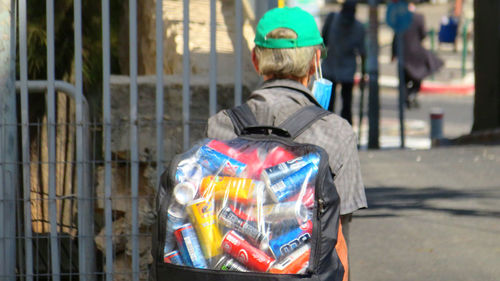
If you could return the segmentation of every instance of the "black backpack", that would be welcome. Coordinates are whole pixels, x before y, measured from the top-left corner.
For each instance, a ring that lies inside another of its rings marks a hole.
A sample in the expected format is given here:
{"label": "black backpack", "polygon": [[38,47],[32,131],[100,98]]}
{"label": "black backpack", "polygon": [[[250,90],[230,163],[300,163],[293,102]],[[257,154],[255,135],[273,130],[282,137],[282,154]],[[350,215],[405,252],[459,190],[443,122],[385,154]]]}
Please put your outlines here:
{"label": "black backpack", "polygon": [[205,280],[228,281],[281,280],[286,281],[303,280],[315,280],[334,281],[347,280],[347,248],[342,234],[339,216],[340,200],[334,184],[327,153],[319,146],[294,142],[296,137],[329,112],[315,105],[302,108],[277,127],[259,125],[247,104],[227,110],[238,137],[228,141],[206,139],[186,152],[176,156],[162,176],[156,199],[157,222],[153,231],[153,257],[152,276],[160,281],[167,280],[192,281]]}

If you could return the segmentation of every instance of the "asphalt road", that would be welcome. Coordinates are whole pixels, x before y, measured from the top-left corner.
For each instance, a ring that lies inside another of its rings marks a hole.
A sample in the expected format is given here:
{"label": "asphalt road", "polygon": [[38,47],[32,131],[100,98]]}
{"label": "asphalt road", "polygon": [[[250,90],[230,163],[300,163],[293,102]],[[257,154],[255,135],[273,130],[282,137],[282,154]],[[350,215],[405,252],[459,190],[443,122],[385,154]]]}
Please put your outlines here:
{"label": "asphalt road", "polygon": [[351,257],[352,281],[389,280],[500,280],[500,146],[467,146],[414,151],[402,150],[360,151],[360,157],[367,193],[369,208],[356,213],[353,219],[350,250]]}

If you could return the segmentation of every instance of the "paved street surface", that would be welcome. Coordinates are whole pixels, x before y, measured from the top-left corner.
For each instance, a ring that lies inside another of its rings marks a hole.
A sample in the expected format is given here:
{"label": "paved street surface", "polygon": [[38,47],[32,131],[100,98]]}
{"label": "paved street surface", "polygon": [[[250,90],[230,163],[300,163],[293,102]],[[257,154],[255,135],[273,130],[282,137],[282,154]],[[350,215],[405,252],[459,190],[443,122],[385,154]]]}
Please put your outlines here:
{"label": "paved street surface", "polygon": [[467,146],[426,150],[398,150],[360,151],[364,181],[366,185],[369,208],[356,213],[351,230],[351,253],[352,281],[389,280],[500,280],[500,146]]}

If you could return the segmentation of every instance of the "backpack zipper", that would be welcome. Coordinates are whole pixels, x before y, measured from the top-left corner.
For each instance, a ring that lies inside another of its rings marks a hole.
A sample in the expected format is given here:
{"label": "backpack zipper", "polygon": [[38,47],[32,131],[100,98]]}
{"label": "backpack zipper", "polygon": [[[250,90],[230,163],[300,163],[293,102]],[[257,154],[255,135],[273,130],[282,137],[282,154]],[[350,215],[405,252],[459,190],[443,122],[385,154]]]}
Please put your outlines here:
{"label": "backpack zipper", "polygon": [[313,225],[314,241],[316,244],[314,248],[314,253],[311,258],[312,264],[309,268],[312,273],[316,272],[318,267],[320,255],[320,246],[321,244],[319,240],[320,239],[322,230],[321,225],[321,218],[325,212],[326,206],[325,202],[323,198],[323,191],[322,184],[326,175],[326,170],[329,170],[328,165],[328,156],[325,152],[320,150],[319,152],[321,158],[318,176],[316,180],[315,187],[315,196],[317,203],[315,213],[316,219]]}

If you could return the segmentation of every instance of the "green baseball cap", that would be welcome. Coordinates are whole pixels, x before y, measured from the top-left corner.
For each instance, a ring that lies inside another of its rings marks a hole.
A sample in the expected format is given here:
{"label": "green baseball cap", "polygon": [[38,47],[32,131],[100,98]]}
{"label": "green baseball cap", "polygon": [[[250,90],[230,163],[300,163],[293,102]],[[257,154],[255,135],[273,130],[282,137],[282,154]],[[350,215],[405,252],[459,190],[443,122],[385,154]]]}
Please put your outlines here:
{"label": "green baseball cap", "polygon": [[[319,45],[323,45],[323,41],[315,21],[312,15],[298,7],[285,7],[283,8],[275,8],[270,10],[264,14],[258,23],[254,42],[258,46],[266,48],[293,48]],[[267,38],[267,34],[278,28],[287,28],[292,30],[297,34],[297,38]]]}

